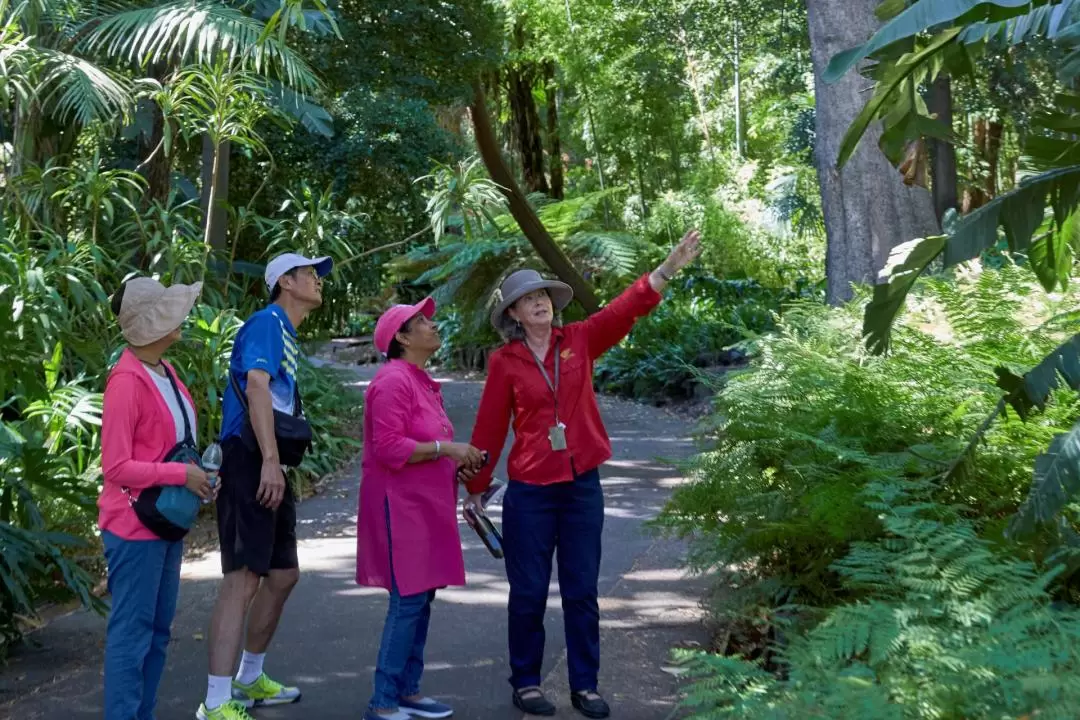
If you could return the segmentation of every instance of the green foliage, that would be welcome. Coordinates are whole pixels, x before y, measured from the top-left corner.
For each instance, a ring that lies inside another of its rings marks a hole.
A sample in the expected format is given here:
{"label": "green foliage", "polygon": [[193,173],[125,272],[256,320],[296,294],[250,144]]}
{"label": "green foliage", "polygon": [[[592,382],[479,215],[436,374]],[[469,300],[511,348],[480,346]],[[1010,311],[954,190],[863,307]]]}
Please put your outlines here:
{"label": "green foliage", "polygon": [[837,163],[843,165],[873,121],[884,121],[881,148],[895,164],[917,142],[929,137],[959,144],[952,131],[933,119],[918,90],[941,76],[978,78],[979,58],[1001,46],[1009,53],[1025,45],[1045,44],[1057,72],[1058,85],[1044,92],[1057,94],[1054,103],[1038,102],[1039,112],[1022,118],[1019,136],[1022,169],[1026,175],[1018,185],[960,219],[945,237],[932,237],[908,243],[889,265],[901,278],[878,285],[863,328],[875,352],[887,349],[889,329],[912,282],[940,257],[946,268],[976,258],[999,244],[998,227],[1003,231],[1009,252],[1025,256],[1047,292],[1066,285],[1074,267],[1075,215],[1080,199],[1080,156],[1076,151],[1075,129],[1080,106],[1071,87],[1080,70],[1080,2],[1061,0],[1032,3],[1019,0],[920,0],[900,10],[865,43],[834,57],[825,75],[828,81],[836,81],[858,61],[869,56],[877,61],[870,72],[875,80],[874,95],[848,131]]}
{"label": "green foliage", "polygon": [[673,247],[689,227],[698,227],[702,233],[704,247],[700,263],[714,277],[728,279],[748,279],[772,288],[792,287],[801,282],[816,282],[823,277],[824,257],[824,236],[812,233],[792,236],[766,230],[761,222],[755,223],[740,215],[718,197],[689,191],[680,193],[670,193],[654,204],[652,213],[644,228],[645,239],[660,247]]}
{"label": "green foliage", "polygon": [[751,280],[718,280],[705,274],[676,281],[674,289],[667,291],[664,302],[648,315],[637,322],[627,339],[609,351],[597,362],[594,381],[600,390],[644,400],[691,397],[701,374],[741,363],[747,352],[734,346],[772,330],[783,304],[799,297],[811,297],[809,287],[791,290],[766,288]]}
{"label": "green foliage", "polygon": [[481,231],[486,220],[494,225],[495,221],[490,214],[505,211],[506,201],[498,185],[488,177],[479,156],[461,161],[454,167],[436,162],[433,173],[416,179],[417,184],[431,179],[434,187],[425,210],[431,220],[431,227],[436,247],[440,241],[446,228],[452,224],[462,227],[466,243],[473,239],[474,227]]}
{"label": "green foliage", "polygon": [[[281,35],[273,32],[277,19],[265,24],[223,3],[182,1],[129,9],[99,18],[88,23],[82,43],[87,50],[136,65],[152,64],[166,59],[179,64],[213,64],[221,53],[227,56],[229,64],[241,68],[250,68],[259,74],[276,75],[299,90],[310,91],[318,86],[313,71],[285,42]],[[280,23],[282,29],[287,28],[287,23]]]}
{"label": "green foliage", "polygon": [[[774,335],[759,338],[751,369],[729,375],[715,402],[715,418],[703,428],[715,445],[689,468],[693,482],[679,489],[658,520],[659,526],[691,540],[691,563],[700,570],[731,566],[750,579],[747,602],[832,603],[849,592],[830,567],[854,542],[879,538],[882,531],[876,515],[858,496],[870,484],[935,480],[935,500],[943,507],[966,506],[980,531],[999,538],[1022,499],[1034,460],[1055,434],[1071,426],[1080,415],[1073,391],[1058,392],[1038,422],[1025,422],[1013,412],[986,428],[959,478],[953,479],[957,459],[968,454],[970,440],[1002,396],[993,371],[1001,365],[1033,366],[1068,333],[1059,322],[1044,322],[1075,301],[1073,295],[1051,302],[1027,281],[1023,269],[1010,267],[955,284],[930,283],[919,298],[919,309],[899,331],[903,339],[888,356],[870,356],[857,340],[858,302],[836,310],[803,303],[787,309]],[[1052,553],[1057,541],[1036,539],[1029,547],[1034,554]]]}
{"label": "green foliage", "polygon": [[[461,327],[468,337],[482,330],[488,323],[490,299],[506,275],[525,266],[546,271],[509,212],[493,215],[489,205],[485,210],[454,215],[444,209],[442,200],[432,205],[433,215],[451,224],[453,241],[444,236],[440,245],[419,246],[390,264],[395,277],[415,293],[430,291],[438,303],[445,305],[452,301],[461,311]],[[647,259],[657,252],[655,247],[624,231],[609,229],[604,223],[603,202],[620,192],[610,190],[603,193],[593,193],[561,202],[545,201],[535,196],[537,214],[555,240],[586,275],[619,289],[636,273],[644,270]],[[457,182],[457,175],[449,174],[441,176],[446,184]],[[468,233],[464,229],[464,216],[473,218]],[[447,198],[445,190],[436,189],[433,198]],[[496,336],[485,330],[484,337],[493,341]]]}
{"label": "green foliage", "polygon": [[1039,572],[1032,564],[1001,553],[978,535],[973,523],[942,518],[943,510],[925,484],[892,481],[874,483],[865,487],[866,510],[879,518],[883,537],[873,542],[858,542],[830,568],[840,576],[847,593],[863,599],[835,607],[810,631],[796,634],[782,653],[783,679],[775,677],[753,662],[682,651],[694,679],[685,702],[697,708],[692,718],[793,718],[816,717],[874,719],[1046,717],[1068,719],[1080,713],[1080,688],[1074,679],[1080,668],[1080,611],[1055,606],[1048,590],[1057,572]]}
{"label": "green foliage", "polygon": [[[123,344],[109,307],[109,295],[132,275],[153,275],[168,284],[206,279],[203,295],[185,329],[188,336],[169,353],[192,393],[199,416],[199,445],[208,444],[220,428],[220,400],[229,354],[242,318],[264,301],[250,294],[249,267],[211,255],[203,241],[199,210],[193,203],[145,199],[147,182],[142,175],[119,167],[102,137],[103,123],[87,129],[74,125],[56,131],[68,145],[66,153],[34,163],[33,141],[44,140],[39,150],[54,147],[51,134],[23,137],[1,179],[0,212],[0,344],[19,350],[0,361],[0,528],[0,657],[20,635],[22,618],[33,617],[43,601],[75,596],[97,611],[104,606],[91,592],[101,568],[96,532],[96,499],[101,487],[100,448],[101,392]],[[166,83],[145,83],[168,117],[170,130],[155,153],[170,139],[179,146],[197,132],[259,152],[264,148],[253,125],[271,114],[262,81],[241,68],[220,63],[176,67]],[[304,367],[307,406],[322,440],[300,470],[301,484],[325,473],[355,451],[352,423],[359,393],[341,390],[341,379]],[[342,218],[326,193],[313,199],[303,186],[294,201],[279,209],[280,218],[265,218],[260,227],[306,249],[317,249],[323,228],[340,229]],[[175,38],[151,9],[111,16],[117,22],[92,25],[112,29],[106,54],[116,52],[131,32],[151,43]],[[247,36],[214,35],[214,21],[200,28],[184,25],[201,52],[212,53],[217,41],[241,43]],[[12,104],[17,126],[36,119],[23,103],[27,96],[16,93],[0,97]],[[19,90],[33,89],[41,79],[34,67],[20,65]],[[158,7],[179,24],[199,5]],[[28,24],[35,20],[22,5],[13,17],[3,4],[0,18]],[[90,102],[99,88],[88,88],[84,100]],[[239,214],[239,220],[256,224],[251,215]]]}

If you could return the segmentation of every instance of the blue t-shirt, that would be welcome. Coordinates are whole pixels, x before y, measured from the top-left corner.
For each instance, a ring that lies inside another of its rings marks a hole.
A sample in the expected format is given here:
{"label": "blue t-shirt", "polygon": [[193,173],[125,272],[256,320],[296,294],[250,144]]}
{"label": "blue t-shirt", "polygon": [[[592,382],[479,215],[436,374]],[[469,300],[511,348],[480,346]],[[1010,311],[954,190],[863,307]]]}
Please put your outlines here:
{"label": "blue t-shirt", "polygon": [[[230,362],[229,372],[235,376],[242,391],[246,393],[247,373],[256,369],[266,371],[271,376],[270,389],[274,409],[291,414],[294,410],[297,369],[300,353],[296,332],[284,310],[276,304],[272,304],[255,313],[244,323],[235,340]],[[239,434],[243,425],[245,412],[229,381],[223,397],[222,441]]]}

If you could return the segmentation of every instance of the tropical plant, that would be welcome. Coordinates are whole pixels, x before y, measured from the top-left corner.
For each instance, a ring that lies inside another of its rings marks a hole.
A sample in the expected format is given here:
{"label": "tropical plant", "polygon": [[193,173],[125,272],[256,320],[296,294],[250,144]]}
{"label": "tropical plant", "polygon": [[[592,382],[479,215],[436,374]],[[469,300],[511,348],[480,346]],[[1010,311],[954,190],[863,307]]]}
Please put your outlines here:
{"label": "tropical plant", "polygon": [[814,295],[809,288],[768,288],[755,281],[741,279],[719,280],[708,275],[695,273],[678,279],[666,293],[664,302],[645,317],[638,320],[628,337],[601,357],[596,363],[595,384],[601,390],[643,400],[685,399],[708,387],[699,375],[740,366],[748,354],[747,349],[738,347],[748,340],[772,330],[784,304],[798,298],[808,299]]}
{"label": "tropical plant", "polygon": [[[940,77],[974,76],[979,65],[972,61],[993,45],[1009,48],[1042,42],[1055,57],[1059,85],[1053,102],[1030,118],[1020,140],[1024,178],[1014,187],[961,218],[948,218],[944,235],[915,239],[894,248],[864,314],[863,332],[873,353],[890,349],[893,323],[917,279],[935,265],[948,269],[986,254],[988,250],[1001,250],[1029,266],[1046,292],[1067,288],[1074,268],[1080,188],[1080,157],[1075,130],[1080,122],[1080,100],[1072,88],[1080,72],[1080,2],[1065,0],[1022,2],[1018,0],[920,0],[913,3],[885,2],[878,11],[887,21],[866,43],[833,57],[825,77],[835,81],[862,59],[873,59],[874,94],[850,129],[837,162],[845,162],[871,122],[884,122],[881,149],[894,161],[916,162],[926,139],[957,142],[952,130],[933,118],[917,89]],[[1045,407],[1050,394],[1059,387],[1080,388],[1080,340],[1074,337],[1043,358],[1036,359],[1028,372],[1013,370],[1005,357],[995,371],[1004,396],[974,435],[966,451],[953,465],[953,473],[964,473],[997,413],[1008,404],[1024,418]],[[1080,459],[1076,428],[1053,439],[1048,451],[1037,460],[1028,500],[1011,527],[1014,534],[1055,526],[1062,542],[1072,542],[1067,525],[1058,515],[1080,487],[1075,468]]]}
{"label": "tropical plant", "polygon": [[985,719],[1035,717],[1071,719],[1080,711],[1080,695],[1074,679],[1080,668],[1080,613],[1073,607],[1057,607],[1049,590],[1059,571],[1039,571],[1030,563],[1006,554],[979,536],[971,523],[955,519],[955,510],[936,503],[927,483],[874,482],[862,492],[867,512],[878,518],[884,538],[871,542],[858,542],[831,567],[849,593],[861,600],[835,607],[807,632],[795,632],[779,655],[783,677],[768,672],[759,662],[679,650],[678,657],[688,665],[692,679],[685,703],[695,708],[692,718],[816,718],[904,720],[947,718]]}
{"label": "tropical plant", "polygon": [[485,220],[492,226],[498,226],[491,214],[505,211],[506,201],[497,184],[488,177],[481,158],[476,157],[461,160],[454,166],[434,161],[434,172],[416,179],[416,183],[431,181],[434,186],[429,196],[426,212],[429,216],[436,246],[448,227],[461,226],[466,242],[472,241],[477,232],[482,232]]}
{"label": "tropical plant", "polygon": [[[979,532],[1000,539],[1023,498],[1032,464],[1053,436],[1080,418],[1076,392],[1062,391],[1047,400],[1041,423],[1030,423],[1010,409],[994,424],[985,423],[992,412],[1001,413],[1001,391],[994,383],[993,368],[1006,362],[1021,365],[1037,361],[1074,329],[1055,317],[1075,302],[1075,291],[1062,299],[1046,298],[1019,267],[1006,267],[957,284],[937,282],[923,288],[918,309],[897,330],[903,339],[888,356],[871,356],[857,340],[858,303],[834,309],[803,302],[786,308],[774,334],[756,339],[756,353],[748,370],[729,374],[715,401],[715,415],[702,429],[715,444],[688,467],[693,482],[678,489],[656,525],[691,541],[689,560],[696,569],[736,568],[734,607],[793,603],[828,606],[850,592],[831,567],[857,541],[870,541],[882,536],[877,514],[860,500],[860,492],[876,483],[933,482],[933,499],[944,508],[964,506]],[[1060,548],[1060,539],[1039,535],[1028,541],[1028,552],[1043,559]],[[970,437],[979,431],[983,438],[979,453],[970,453]]]}
{"label": "tropical plant", "polygon": [[898,165],[906,153],[919,152],[926,137],[955,143],[956,134],[932,117],[917,89],[941,76],[974,75],[978,66],[974,61],[993,41],[1015,45],[1040,41],[1052,43],[1060,55],[1057,75],[1063,87],[1049,109],[1032,118],[1030,130],[1022,139],[1023,165],[1028,173],[1018,186],[954,222],[948,234],[913,240],[894,249],[866,313],[864,332],[872,349],[880,353],[889,347],[889,329],[913,283],[939,258],[945,268],[973,259],[999,244],[998,227],[1003,230],[1008,251],[1025,257],[1048,292],[1067,283],[1073,267],[1074,215],[1080,199],[1080,173],[1075,138],[1071,133],[1080,116],[1080,102],[1068,88],[1080,72],[1080,3],[1071,0],[1017,1],[920,0],[912,4],[884,2],[878,14],[891,18],[863,45],[833,57],[825,79],[835,81],[863,58],[873,58],[874,94],[848,132],[837,162],[842,166],[872,122],[885,121],[880,147]]}
{"label": "tropical plant", "polygon": [[[135,97],[142,87],[152,91],[154,85],[134,81],[124,72],[165,63],[177,68],[192,64],[213,64],[225,55],[230,66],[264,76],[280,78],[293,88],[307,93],[317,89],[317,81],[310,67],[286,45],[277,31],[292,16],[276,14],[266,24],[222,3],[184,1],[138,7],[46,2],[23,2],[16,4],[6,0],[0,3],[0,22],[5,29],[0,35],[0,56],[13,72],[0,96],[14,103],[16,166],[40,159],[40,148],[56,136],[39,132],[43,118],[80,128],[96,123],[112,125],[129,121],[135,108]],[[60,140],[68,151],[74,139],[64,136]]]}

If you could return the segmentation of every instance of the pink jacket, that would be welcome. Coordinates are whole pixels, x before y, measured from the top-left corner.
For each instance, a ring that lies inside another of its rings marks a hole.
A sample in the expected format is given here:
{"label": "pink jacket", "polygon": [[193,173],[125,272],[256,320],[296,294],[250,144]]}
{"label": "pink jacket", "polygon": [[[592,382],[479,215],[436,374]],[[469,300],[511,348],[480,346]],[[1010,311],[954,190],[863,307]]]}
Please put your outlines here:
{"label": "pink jacket", "polygon": [[[128,487],[136,498],[140,490],[157,485],[183,485],[187,481],[184,463],[165,463],[160,461],[176,444],[175,424],[167,405],[140,362],[129,349],[125,349],[119,361],[109,374],[104,394],[101,439],[104,485],[98,500],[99,514],[99,527],[127,540],[156,540],[160,539],[138,520],[122,488]],[[195,407],[187,388],[176,376],[179,389]],[[176,377],[172,366],[166,364]]]}
{"label": "pink jacket", "polygon": [[[439,384],[422,370],[403,360],[391,360],[380,369],[367,390],[364,411],[364,438],[357,535],[357,584],[391,589],[391,564],[400,595],[410,595],[451,585],[465,585],[464,565],[457,520],[456,462],[446,456],[434,461],[406,464],[419,442],[451,442],[454,429],[444,410]],[[387,534],[387,505],[391,534]]]}

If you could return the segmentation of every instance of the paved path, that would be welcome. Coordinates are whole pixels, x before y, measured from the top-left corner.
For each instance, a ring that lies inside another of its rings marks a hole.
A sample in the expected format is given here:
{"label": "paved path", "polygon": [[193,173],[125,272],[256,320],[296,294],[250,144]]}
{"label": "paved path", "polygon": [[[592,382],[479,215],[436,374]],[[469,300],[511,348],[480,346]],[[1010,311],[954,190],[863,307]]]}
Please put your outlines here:
{"label": "paved path", "polygon": [[[685,578],[679,569],[680,545],[648,536],[641,524],[656,514],[681,477],[663,458],[682,458],[692,453],[687,422],[650,407],[603,397],[600,406],[614,446],[614,458],[601,470],[607,498],[601,573],[602,655],[601,689],[613,705],[613,717],[631,720],[664,720],[674,716],[676,680],[662,669],[674,644],[704,641],[698,605],[703,589],[700,581]],[[359,474],[353,467],[298,507],[302,578],[291,599],[267,660],[267,670],[281,680],[301,686],[306,696],[298,706],[258,711],[258,718],[308,718],[359,719],[371,692],[373,666],[386,607],[386,592],[354,584],[355,522]],[[457,718],[476,720],[522,720],[510,703],[507,667],[505,604],[508,590],[502,563],[491,557],[470,528],[460,523],[468,575],[466,587],[441,590],[434,606],[423,691],[454,704]],[[32,636],[37,646],[16,656],[0,675],[0,715],[25,720],[79,720],[103,717],[100,695],[104,621],[82,611],[62,617]],[[213,553],[204,559],[186,562],[169,663],[160,693],[157,720],[191,720],[205,690],[206,652],[204,634],[220,574],[218,555]],[[576,717],[566,696],[565,646],[553,572],[552,599],[547,615],[546,685],[563,718]],[[460,440],[469,437],[482,383],[443,376],[446,405]],[[365,386],[374,369],[357,368],[358,385]],[[496,474],[505,478],[505,453]]]}

